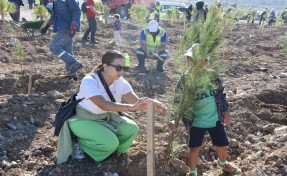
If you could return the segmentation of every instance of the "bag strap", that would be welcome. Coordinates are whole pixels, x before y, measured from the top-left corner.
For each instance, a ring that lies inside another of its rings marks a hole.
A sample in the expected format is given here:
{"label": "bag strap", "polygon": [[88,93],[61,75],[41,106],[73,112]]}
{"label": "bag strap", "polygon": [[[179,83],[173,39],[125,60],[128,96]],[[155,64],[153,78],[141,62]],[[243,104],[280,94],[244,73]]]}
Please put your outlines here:
{"label": "bag strap", "polygon": [[[106,91],[108,95],[112,102],[116,102],[113,95],[112,94],[110,90],[103,77],[103,76],[100,71],[97,71],[97,75],[98,75],[100,80]],[[123,116],[125,115],[121,112],[118,112],[119,115]],[[93,75],[90,76],[92,76],[96,79]]]}

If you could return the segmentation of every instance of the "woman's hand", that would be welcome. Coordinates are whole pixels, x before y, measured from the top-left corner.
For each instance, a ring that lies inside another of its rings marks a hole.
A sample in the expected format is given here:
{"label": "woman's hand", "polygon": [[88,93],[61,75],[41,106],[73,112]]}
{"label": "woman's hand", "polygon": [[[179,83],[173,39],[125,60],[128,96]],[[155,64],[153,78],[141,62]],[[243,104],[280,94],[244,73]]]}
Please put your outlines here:
{"label": "woman's hand", "polygon": [[158,112],[165,116],[167,115],[167,109],[163,103],[159,101],[154,99],[150,99],[150,101],[154,103],[156,111],[157,112]]}
{"label": "woman's hand", "polygon": [[150,99],[143,97],[145,98],[139,98],[137,102],[132,106],[131,107],[130,111],[131,110],[146,110],[147,108],[147,104],[149,100]]}

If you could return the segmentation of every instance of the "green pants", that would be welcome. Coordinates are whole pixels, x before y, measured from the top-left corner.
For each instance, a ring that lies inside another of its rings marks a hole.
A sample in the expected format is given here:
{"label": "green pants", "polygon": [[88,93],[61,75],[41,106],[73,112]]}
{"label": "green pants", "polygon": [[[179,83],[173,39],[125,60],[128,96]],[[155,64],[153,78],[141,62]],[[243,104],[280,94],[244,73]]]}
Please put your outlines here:
{"label": "green pants", "polygon": [[118,129],[117,133],[113,132],[108,128],[100,123],[96,121],[83,119],[69,121],[69,128],[77,138],[78,142],[84,151],[86,153],[96,161],[101,161],[105,159],[114,152],[117,151],[122,153],[126,153],[129,149],[133,142],[139,130],[138,126],[135,122],[128,118],[119,116],[119,118],[122,118],[127,122],[122,124],[117,124],[116,128]]}

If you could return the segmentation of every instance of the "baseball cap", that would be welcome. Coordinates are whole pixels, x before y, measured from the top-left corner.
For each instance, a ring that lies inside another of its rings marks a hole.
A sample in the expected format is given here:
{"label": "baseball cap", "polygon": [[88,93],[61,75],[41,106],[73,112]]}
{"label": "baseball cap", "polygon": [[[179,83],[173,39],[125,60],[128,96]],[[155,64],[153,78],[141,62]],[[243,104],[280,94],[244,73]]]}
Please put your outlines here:
{"label": "baseball cap", "polygon": [[190,47],[184,55],[185,56],[189,57],[193,57],[193,51],[194,53],[195,49],[198,49],[200,45],[198,44],[200,43],[197,43],[193,44],[191,48]]}
{"label": "baseball cap", "polygon": [[149,31],[150,32],[157,32],[158,28],[158,22],[155,20],[151,20],[148,25]]}

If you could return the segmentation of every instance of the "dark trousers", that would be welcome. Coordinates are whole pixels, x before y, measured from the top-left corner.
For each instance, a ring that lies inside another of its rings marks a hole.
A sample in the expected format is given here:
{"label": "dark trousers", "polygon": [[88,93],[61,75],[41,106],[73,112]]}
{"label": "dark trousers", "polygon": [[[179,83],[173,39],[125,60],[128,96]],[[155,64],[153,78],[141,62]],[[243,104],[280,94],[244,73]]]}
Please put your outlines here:
{"label": "dark trousers", "polygon": [[29,5],[29,9],[32,9],[33,3],[33,1],[32,0],[28,0]]}
{"label": "dark trousers", "polygon": [[95,36],[97,25],[95,17],[89,17],[87,18],[88,20],[89,28],[85,31],[84,36],[82,38],[83,40],[87,40],[88,37],[91,32],[91,43],[95,43]]}
{"label": "dark trousers", "polygon": [[14,4],[16,8],[16,9],[15,13],[10,13],[10,15],[13,20],[14,21],[18,23],[20,22],[20,6],[16,3],[14,3]]}
{"label": "dark trousers", "polygon": [[[145,65],[145,60],[147,57],[147,53],[140,47],[139,46],[136,50],[136,54],[138,61],[138,66],[140,67],[144,67]],[[154,56],[153,56],[152,60],[153,59],[157,60],[157,69],[159,69],[163,68],[163,65],[166,59],[168,58],[169,54],[166,50],[164,50],[160,52],[159,51],[158,55],[160,58],[160,59]]]}
{"label": "dark trousers", "polygon": [[159,22],[160,15],[159,14],[155,14],[154,16],[154,20],[157,20],[155,21]]}

